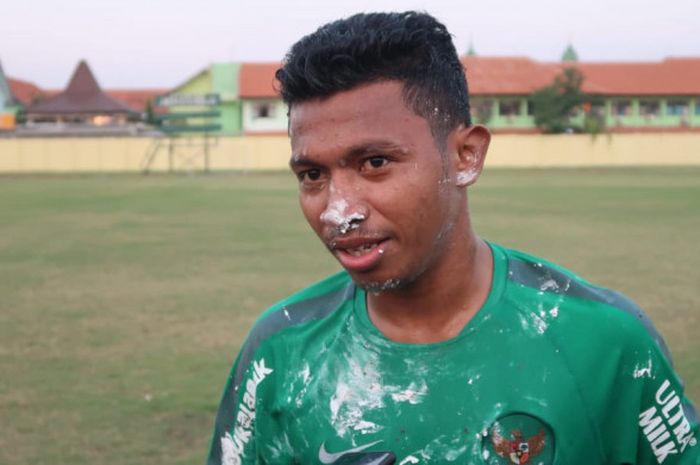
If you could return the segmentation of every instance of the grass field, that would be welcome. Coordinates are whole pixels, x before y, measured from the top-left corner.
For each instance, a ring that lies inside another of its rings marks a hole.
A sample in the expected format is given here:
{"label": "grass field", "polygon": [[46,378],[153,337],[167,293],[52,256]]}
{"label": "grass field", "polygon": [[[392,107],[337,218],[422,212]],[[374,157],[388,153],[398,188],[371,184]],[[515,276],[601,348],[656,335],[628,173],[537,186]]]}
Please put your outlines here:
{"label": "grass field", "polygon": [[[203,463],[216,407],[231,361],[254,318],[268,305],[288,293],[337,269],[300,217],[293,178],[288,174],[173,176],[0,177],[0,464],[107,464],[111,465]],[[470,196],[478,231],[488,239],[557,261],[591,280],[627,293],[646,309],[668,341],[691,399],[700,403],[700,169],[625,169],[595,170],[489,170]]]}

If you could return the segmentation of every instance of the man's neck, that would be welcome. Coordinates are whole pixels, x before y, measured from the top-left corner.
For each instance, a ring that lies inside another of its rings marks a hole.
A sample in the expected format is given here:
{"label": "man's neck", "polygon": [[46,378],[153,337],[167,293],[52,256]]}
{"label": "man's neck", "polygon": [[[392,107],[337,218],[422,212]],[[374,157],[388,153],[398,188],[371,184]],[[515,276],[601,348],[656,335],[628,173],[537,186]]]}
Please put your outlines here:
{"label": "man's neck", "polygon": [[493,276],[493,259],[490,247],[470,230],[462,239],[453,243],[453,248],[444,252],[445,260],[422,275],[409,287],[387,292],[367,295],[367,304],[369,316],[374,325],[388,338],[398,342],[422,344],[440,342],[457,336],[485,302],[489,293]]}

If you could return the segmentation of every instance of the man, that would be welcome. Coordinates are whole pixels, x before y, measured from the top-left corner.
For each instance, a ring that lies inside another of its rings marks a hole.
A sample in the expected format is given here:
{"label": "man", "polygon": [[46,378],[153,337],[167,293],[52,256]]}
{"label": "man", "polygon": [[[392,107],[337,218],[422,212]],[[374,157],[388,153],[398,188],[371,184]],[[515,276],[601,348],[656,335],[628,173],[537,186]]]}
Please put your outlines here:
{"label": "man", "polygon": [[345,270],[288,298],[269,309],[254,326],[234,366],[218,413],[209,464],[305,464],[362,463],[415,463],[562,464],[697,464],[697,417],[673,371],[664,344],[642,312],[620,294],[593,285],[554,264],[482,240],[474,233],[468,212],[467,189],[480,174],[491,136],[483,126],[471,125],[466,80],[447,29],[428,14],[410,12],[397,14],[362,14],[329,24],[294,44],[277,76],[290,113],[291,167],[298,178],[300,204],[307,221]]}

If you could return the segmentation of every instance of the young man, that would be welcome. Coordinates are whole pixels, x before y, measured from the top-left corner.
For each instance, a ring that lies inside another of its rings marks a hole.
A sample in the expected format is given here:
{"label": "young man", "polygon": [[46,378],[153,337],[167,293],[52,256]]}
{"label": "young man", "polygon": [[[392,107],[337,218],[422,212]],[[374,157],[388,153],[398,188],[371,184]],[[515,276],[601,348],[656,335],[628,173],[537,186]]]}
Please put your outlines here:
{"label": "young man", "polygon": [[209,464],[304,464],[379,463],[420,464],[698,464],[697,417],[672,369],[665,346],[643,313],[622,295],[591,284],[552,263],[481,240],[471,228],[466,189],[479,177],[491,136],[484,127],[471,124],[465,76],[447,29],[428,14],[410,12],[397,14],[362,14],[326,25],[293,46],[277,76],[290,111],[291,167],[299,180],[299,199],[306,220],[345,270],[286,299],[265,312],[251,332],[235,364],[219,410]]}

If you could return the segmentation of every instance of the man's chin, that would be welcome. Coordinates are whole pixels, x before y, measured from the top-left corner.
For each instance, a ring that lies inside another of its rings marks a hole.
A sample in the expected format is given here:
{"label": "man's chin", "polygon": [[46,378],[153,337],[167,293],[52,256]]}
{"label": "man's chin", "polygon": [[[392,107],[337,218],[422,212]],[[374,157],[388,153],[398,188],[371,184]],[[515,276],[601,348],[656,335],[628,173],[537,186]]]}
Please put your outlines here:
{"label": "man's chin", "polygon": [[391,279],[375,281],[361,281],[355,280],[355,282],[358,286],[364,290],[369,293],[379,293],[392,291],[400,289],[404,286],[404,281],[399,278],[391,278]]}

